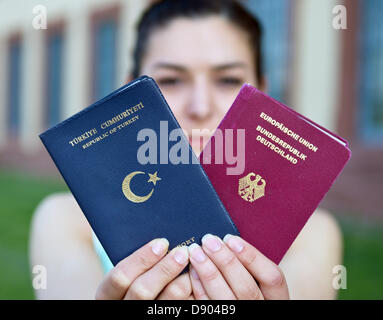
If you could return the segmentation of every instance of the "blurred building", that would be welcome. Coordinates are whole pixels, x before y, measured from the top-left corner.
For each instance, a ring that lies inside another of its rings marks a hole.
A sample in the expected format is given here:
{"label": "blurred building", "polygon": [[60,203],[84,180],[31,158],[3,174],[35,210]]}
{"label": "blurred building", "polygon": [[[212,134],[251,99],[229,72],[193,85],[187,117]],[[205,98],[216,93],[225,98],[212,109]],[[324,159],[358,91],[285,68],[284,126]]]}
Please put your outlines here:
{"label": "blurred building", "polygon": [[[298,111],[349,140],[353,153],[353,158],[322,204],[331,209],[379,216],[383,208],[383,22],[380,16],[383,11],[383,0],[271,0],[249,0],[243,2],[261,21],[265,29],[264,52],[270,95],[288,104]],[[135,23],[150,0],[0,0],[0,111],[0,166],[35,170],[39,172],[57,172],[38,138],[39,133],[73,114],[122,85],[126,81],[131,65],[131,55],[135,38]],[[347,29],[334,29],[333,21],[337,14],[332,12],[336,5],[344,5],[347,10]],[[44,13],[45,8],[47,17],[47,29],[37,29],[33,27],[36,17]]]}

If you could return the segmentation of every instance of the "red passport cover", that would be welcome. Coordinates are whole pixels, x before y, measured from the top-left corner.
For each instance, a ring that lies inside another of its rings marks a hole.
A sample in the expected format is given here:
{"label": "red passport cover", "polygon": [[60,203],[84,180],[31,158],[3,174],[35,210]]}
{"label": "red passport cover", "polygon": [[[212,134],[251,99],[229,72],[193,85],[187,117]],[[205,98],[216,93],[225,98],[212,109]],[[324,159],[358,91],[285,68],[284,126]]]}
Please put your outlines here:
{"label": "red passport cover", "polygon": [[[351,156],[347,141],[331,132],[246,83],[241,89],[236,99],[200,156],[200,162],[243,238],[253,245],[270,259],[278,264],[321,201]],[[233,142],[234,155],[244,158],[243,172],[234,176],[226,169],[236,167],[226,160],[225,151],[232,152],[225,144]],[[244,152],[240,153],[237,143],[238,129],[245,129]],[[233,139],[225,138],[227,129],[233,129]],[[220,151],[223,159],[220,165]],[[217,143],[222,136],[222,144]]]}

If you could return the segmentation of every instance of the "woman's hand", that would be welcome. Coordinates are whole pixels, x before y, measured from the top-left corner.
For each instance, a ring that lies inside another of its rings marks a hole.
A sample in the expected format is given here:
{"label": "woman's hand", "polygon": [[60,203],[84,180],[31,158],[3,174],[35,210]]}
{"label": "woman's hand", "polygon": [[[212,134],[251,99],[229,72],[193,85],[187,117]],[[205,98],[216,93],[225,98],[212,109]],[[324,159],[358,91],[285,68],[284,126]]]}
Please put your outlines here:
{"label": "woman's hand", "polygon": [[206,235],[202,240],[202,248],[196,244],[189,247],[191,265],[189,274],[178,276],[187,265],[189,261],[188,250],[184,247],[177,247],[167,254],[169,242],[165,239],[156,239],[150,242],[117,264],[107,275],[98,288],[95,299],[195,299],[289,299],[287,284],[280,268],[263,255],[255,248],[238,236],[226,236],[223,241],[216,236]]}
{"label": "woman's hand", "polygon": [[202,248],[196,244],[192,244],[189,248],[190,261],[192,266],[190,269],[190,277],[195,299],[254,299],[258,300],[265,299],[289,299],[289,294],[285,278],[280,268],[262,254],[254,247],[239,237],[230,235],[226,236],[223,241],[218,237],[211,235],[205,235],[202,240]]}
{"label": "woman's hand", "polygon": [[189,299],[191,294],[191,285],[188,274],[184,274],[177,278],[177,277],[187,265],[189,261],[188,251],[186,247],[179,247],[175,248],[167,254],[169,243],[166,239],[154,239],[117,264],[106,276],[97,289],[96,299],[143,299],[147,300],[158,299]]}

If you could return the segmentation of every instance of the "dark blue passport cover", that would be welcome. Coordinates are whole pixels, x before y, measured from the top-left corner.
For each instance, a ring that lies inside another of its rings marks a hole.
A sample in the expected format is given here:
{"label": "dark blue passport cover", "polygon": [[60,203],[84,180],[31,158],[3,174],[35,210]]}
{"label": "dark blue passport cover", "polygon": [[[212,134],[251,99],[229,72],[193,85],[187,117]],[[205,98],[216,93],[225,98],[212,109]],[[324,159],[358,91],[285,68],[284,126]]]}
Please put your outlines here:
{"label": "dark blue passport cover", "polygon": [[[114,265],[143,245],[154,238],[164,237],[168,239],[172,248],[194,237],[194,242],[199,242],[204,234],[211,233],[222,237],[228,233],[238,234],[237,230],[193,152],[186,138],[181,138],[176,142],[169,142],[169,148],[176,143],[184,143],[189,151],[189,164],[160,164],[160,121],[167,121],[169,132],[179,126],[153,78],[144,76],[131,82],[40,135],[41,139],[105,250]],[[157,164],[140,164],[137,158],[137,150],[145,142],[137,141],[137,131],[148,127],[157,133]],[[150,175],[156,173],[161,180],[149,181]],[[95,129],[97,133],[82,134]],[[148,199],[143,197],[150,195]]]}

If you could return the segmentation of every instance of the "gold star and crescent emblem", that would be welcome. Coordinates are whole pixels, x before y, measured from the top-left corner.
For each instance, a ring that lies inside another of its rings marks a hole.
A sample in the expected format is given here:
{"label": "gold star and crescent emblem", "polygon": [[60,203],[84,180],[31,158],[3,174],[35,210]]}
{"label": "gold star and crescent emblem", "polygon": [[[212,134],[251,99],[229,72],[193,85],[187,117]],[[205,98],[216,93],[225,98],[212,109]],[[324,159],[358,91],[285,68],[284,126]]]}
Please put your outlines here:
{"label": "gold star and crescent emblem", "polygon": [[[147,201],[152,195],[154,191],[154,187],[147,195],[143,196],[139,196],[137,195],[131,190],[130,185],[131,181],[136,175],[145,174],[145,172],[138,171],[134,171],[126,176],[123,181],[122,184],[122,189],[123,193],[127,199],[135,203],[141,203]],[[156,172],[152,174],[148,173],[149,178],[147,182],[149,183],[149,182],[153,183],[153,186],[156,186],[157,181],[163,180],[161,178],[157,176],[157,170]]]}

